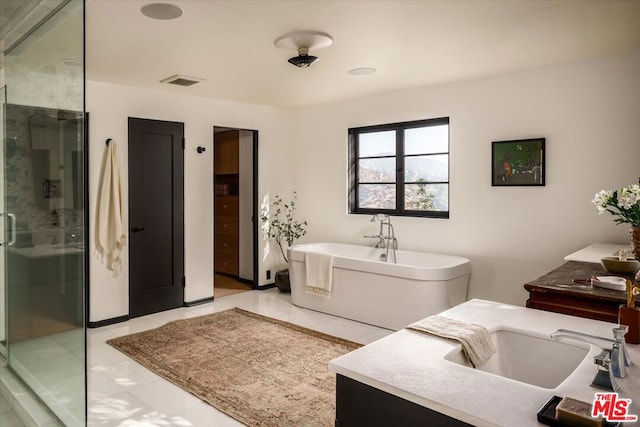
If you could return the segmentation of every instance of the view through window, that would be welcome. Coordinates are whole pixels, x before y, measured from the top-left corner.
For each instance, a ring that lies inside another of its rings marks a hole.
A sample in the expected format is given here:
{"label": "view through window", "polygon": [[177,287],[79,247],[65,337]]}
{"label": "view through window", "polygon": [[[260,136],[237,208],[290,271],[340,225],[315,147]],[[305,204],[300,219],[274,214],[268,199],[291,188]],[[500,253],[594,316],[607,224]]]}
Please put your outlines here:
{"label": "view through window", "polygon": [[382,212],[392,215],[449,218],[449,117],[416,121],[372,126],[349,129],[350,177],[350,213],[375,213]]}

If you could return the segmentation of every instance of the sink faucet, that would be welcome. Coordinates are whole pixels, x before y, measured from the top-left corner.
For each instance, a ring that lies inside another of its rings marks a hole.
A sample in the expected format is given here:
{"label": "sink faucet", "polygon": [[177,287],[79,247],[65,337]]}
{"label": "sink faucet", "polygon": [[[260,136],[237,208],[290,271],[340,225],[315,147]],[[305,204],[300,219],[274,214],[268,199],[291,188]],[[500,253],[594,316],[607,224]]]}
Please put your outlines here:
{"label": "sink faucet", "polygon": [[[611,345],[611,349],[605,349],[598,355],[594,359],[594,363],[599,366],[597,373],[591,385],[616,390],[617,386],[612,377],[626,378],[626,367],[630,367],[632,363],[629,357],[625,343],[624,336],[628,330],[628,326],[624,325],[620,325],[612,330],[614,339],[606,338],[569,330],[565,329],[559,329],[551,334],[551,338],[557,341],[564,339],[568,339],[586,342],[602,347],[607,347]],[[607,373],[609,377],[607,380]]]}

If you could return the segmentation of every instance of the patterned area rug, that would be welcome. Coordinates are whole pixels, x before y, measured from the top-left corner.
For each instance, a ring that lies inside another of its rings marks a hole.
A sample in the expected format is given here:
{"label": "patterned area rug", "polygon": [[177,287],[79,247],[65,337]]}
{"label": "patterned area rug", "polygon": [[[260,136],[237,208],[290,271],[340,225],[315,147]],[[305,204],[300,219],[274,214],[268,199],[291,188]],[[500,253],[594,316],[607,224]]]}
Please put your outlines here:
{"label": "patterned area rug", "polygon": [[159,328],[109,340],[108,343],[154,372],[195,395],[228,415],[249,426],[333,426],[335,418],[335,375],[327,366],[330,360],[356,349],[361,345],[285,322],[235,308],[224,312],[171,322]]}

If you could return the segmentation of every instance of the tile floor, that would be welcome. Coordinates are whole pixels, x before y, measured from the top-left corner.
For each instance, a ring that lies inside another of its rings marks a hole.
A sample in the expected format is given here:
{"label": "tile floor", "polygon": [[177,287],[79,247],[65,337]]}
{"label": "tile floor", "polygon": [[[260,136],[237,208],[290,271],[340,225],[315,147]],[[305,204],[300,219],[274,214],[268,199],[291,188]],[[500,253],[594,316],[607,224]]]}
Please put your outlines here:
{"label": "tile floor", "polygon": [[24,427],[24,425],[20,419],[17,415],[12,409],[7,401],[0,394],[0,419],[2,427]]}
{"label": "tile floor", "polygon": [[[18,374],[58,416],[62,421],[63,425],[70,427],[82,427],[85,412],[84,399],[85,364],[84,359],[84,332],[82,327],[50,335],[29,339],[12,344],[11,351],[12,367]],[[42,426],[49,426],[60,425],[47,411],[31,405],[24,407],[35,425]]]}
{"label": "tile floor", "polygon": [[276,289],[261,291],[251,291],[216,299],[214,302],[194,307],[172,310],[138,318],[123,323],[87,330],[88,426],[212,426],[216,427],[241,426],[238,422],[218,411],[189,393],[150,372],[134,361],[106,344],[107,339],[157,327],[171,320],[213,313],[234,307],[238,307],[264,315],[276,318],[364,344],[370,343],[391,333],[392,331],[292,306],[290,295],[281,293]]}

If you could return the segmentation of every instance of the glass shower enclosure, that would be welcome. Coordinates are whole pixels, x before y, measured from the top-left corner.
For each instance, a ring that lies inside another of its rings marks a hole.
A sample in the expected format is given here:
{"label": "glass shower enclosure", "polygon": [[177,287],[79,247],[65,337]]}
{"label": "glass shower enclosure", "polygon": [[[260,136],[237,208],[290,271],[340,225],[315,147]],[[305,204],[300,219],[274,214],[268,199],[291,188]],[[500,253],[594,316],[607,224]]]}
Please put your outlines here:
{"label": "glass shower enclosure", "polygon": [[65,426],[81,426],[86,424],[85,267],[85,190],[84,35],[84,1],[72,0],[62,2],[41,22],[4,53],[6,86],[3,90],[1,167],[0,222],[4,230],[0,247],[0,304],[0,353],[6,360],[9,368]]}

